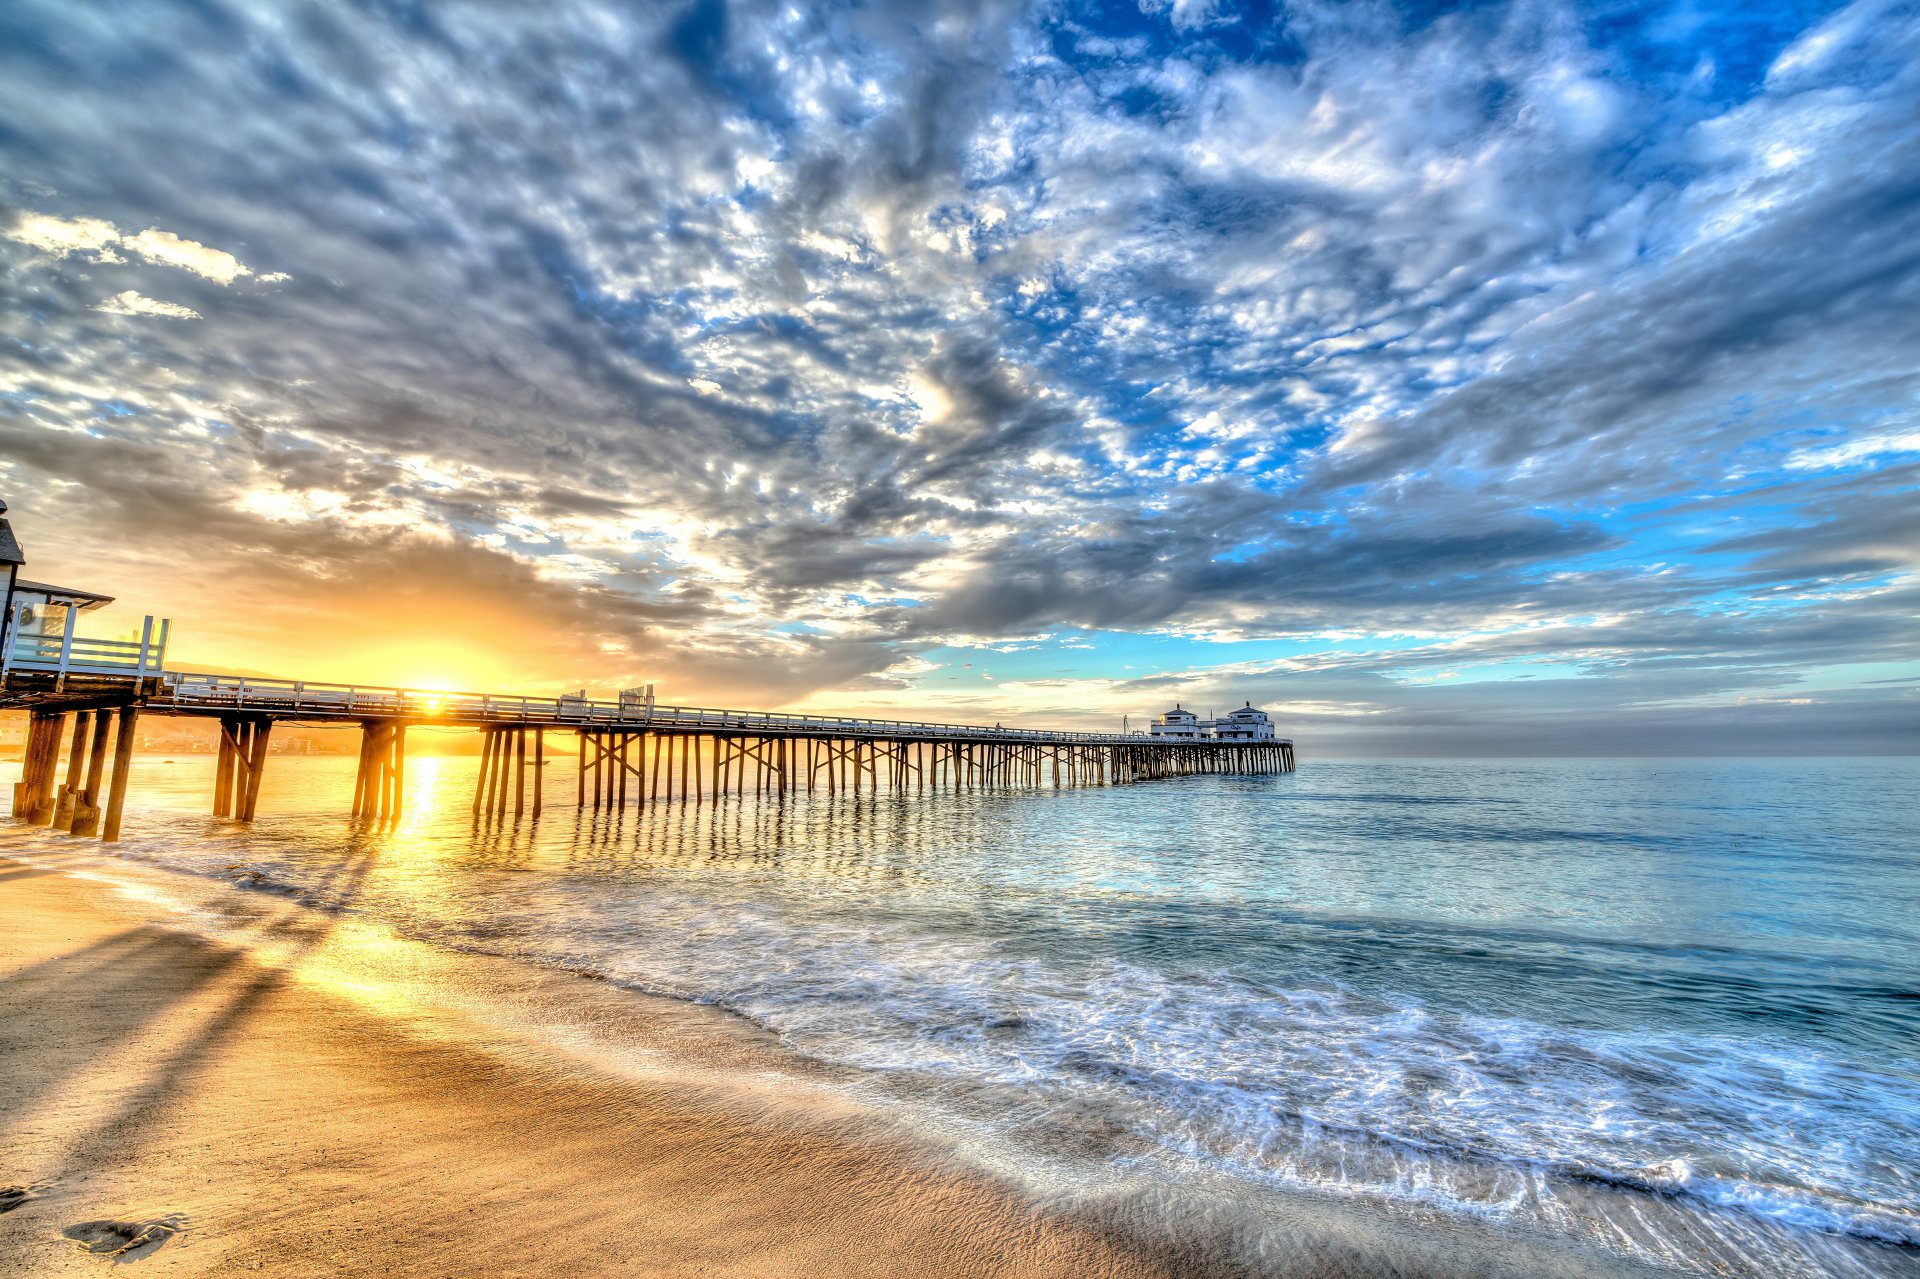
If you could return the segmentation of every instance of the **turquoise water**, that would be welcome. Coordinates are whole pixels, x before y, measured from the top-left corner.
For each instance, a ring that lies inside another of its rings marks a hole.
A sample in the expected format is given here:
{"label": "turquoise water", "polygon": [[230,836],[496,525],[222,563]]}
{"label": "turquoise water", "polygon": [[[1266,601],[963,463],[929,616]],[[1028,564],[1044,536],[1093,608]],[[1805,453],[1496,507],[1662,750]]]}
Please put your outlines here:
{"label": "turquoise water", "polygon": [[[861,1090],[1046,1153],[1135,1176],[1375,1202],[1394,1212],[1460,1214],[1685,1270],[1759,1274],[1920,1273],[1920,762],[1903,760],[1307,763],[1293,776],[1187,778],[1120,788],[810,799],[596,816],[553,807],[540,819],[477,827],[467,808],[472,760],[414,761],[410,816],[391,834],[358,829],[342,817],[350,761],[274,759],[255,830],[200,816],[207,761],[143,761],[124,855],[363,915],[427,941],[525,958],[728,1009],[770,1030],[795,1052],[852,1069]],[[548,793],[572,798],[571,772],[556,764]]]}

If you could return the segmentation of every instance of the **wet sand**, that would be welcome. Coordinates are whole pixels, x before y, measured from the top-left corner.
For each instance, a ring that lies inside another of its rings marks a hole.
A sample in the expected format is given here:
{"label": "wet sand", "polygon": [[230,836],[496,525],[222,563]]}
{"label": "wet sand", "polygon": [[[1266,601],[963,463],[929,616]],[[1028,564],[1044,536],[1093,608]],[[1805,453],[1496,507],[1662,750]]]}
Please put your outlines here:
{"label": "wet sand", "polygon": [[[1250,1220],[1230,1206],[1134,1195],[1045,1207],[876,1117],[775,1080],[733,1086],[624,1076],[459,1016],[428,1015],[377,984],[308,980],[294,967],[184,930],[168,912],[90,881],[0,857],[0,1275],[86,1275],[129,1260],[154,1275],[1124,1276],[1594,1273],[1596,1260],[1435,1224],[1352,1223],[1346,1214],[1304,1209],[1296,1221]],[[607,1027],[623,1018],[650,1021],[649,1000],[561,974],[536,974],[519,997],[538,1002],[541,982],[591,987],[578,1015]],[[766,1046],[718,1037],[706,1044],[707,1064],[749,1069]],[[318,945],[307,924],[279,922],[297,950]]]}

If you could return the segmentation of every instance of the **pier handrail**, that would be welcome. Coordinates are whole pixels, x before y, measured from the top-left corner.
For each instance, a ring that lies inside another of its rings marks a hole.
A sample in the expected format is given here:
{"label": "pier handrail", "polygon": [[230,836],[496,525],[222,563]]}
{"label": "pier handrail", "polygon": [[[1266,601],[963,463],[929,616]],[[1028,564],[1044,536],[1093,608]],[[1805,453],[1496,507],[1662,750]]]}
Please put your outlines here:
{"label": "pier handrail", "polygon": [[676,706],[585,698],[580,696],[532,697],[167,671],[163,676],[166,701],[179,708],[250,710],[325,718],[393,717],[445,723],[512,723],[563,728],[661,728],[703,731],[769,729],[830,732],[844,735],[940,737],[1056,743],[1123,744],[1131,740],[1125,735],[764,711]]}
{"label": "pier handrail", "polygon": [[11,670],[48,672],[57,675],[83,674],[146,677],[162,674],[169,623],[161,619],[156,640],[154,617],[146,616],[140,640],[113,640],[77,635],[73,626],[75,614],[70,611],[62,634],[15,633],[6,665]]}

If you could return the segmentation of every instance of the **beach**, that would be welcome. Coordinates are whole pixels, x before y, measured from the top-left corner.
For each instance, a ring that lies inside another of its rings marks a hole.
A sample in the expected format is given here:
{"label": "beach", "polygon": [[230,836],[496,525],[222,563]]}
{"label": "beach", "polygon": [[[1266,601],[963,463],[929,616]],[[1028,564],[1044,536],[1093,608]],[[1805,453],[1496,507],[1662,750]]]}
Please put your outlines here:
{"label": "beach", "polygon": [[[1517,1276],[1914,1273],[1909,1212],[1872,1179],[1909,1144],[1901,1069],[1907,1014],[1856,979],[1816,1007],[1808,983],[1873,961],[1830,948],[1797,960],[1763,944],[1701,945],[1759,910],[1810,938],[1845,934],[1805,909],[1799,868],[1685,850],[1743,844],[1724,801],[1774,784],[1736,771],[1689,776],[1714,803],[1621,814],[1619,795],[1666,775],[1621,768],[1339,769],[1288,779],[960,796],[947,802],[820,800],[486,825],[424,801],[467,786],[458,764],[418,768],[416,814],[392,830],[338,820],[339,765],[280,761],[274,814],[247,826],[193,812],[203,779],[159,763],[135,779],[139,822],[114,849],[17,824],[0,836],[0,1192],[0,1274],[92,1274],[118,1246],[152,1274]],[[1801,823],[1855,811],[1855,828],[1807,835],[1804,875],[1885,877],[1880,814],[1837,808],[1833,784]],[[1152,842],[1173,815],[1224,809],[1293,833],[1284,848],[1226,859]],[[1604,862],[1533,823],[1552,811],[1555,831],[1617,826]],[[1761,1014],[1818,1048],[1791,1057],[1776,1039],[1728,1034]],[[1608,892],[1620,935],[1590,923]],[[1501,885],[1523,858],[1534,882]]]}
{"label": "beach", "polygon": [[[540,1051],[523,1036],[394,1000],[391,989],[339,990],[335,973],[302,974],[298,958],[327,950],[326,925],[280,918],[270,960],[184,931],[167,911],[84,879],[0,856],[0,1095],[0,1188],[11,1192],[0,1220],[0,1274],[83,1275],[136,1260],[149,1275],[373,1275],[1028,1276],[1638,1274],[1639,1270],[1438,1223],[1424,1233],[1311,1204],[1281,1222],[1247,1220],[1221,1205],[1115,1198],[1062,1210],[1036,1202],[884,1119],[763,1076],[769,1045],[722,1022],[675,1028],[686,1057],[665,1081],[625,1079],[574,1054]],[[656,1002],[567,978],[569,1010],[612,1032]],[[513,1000],[534,997],[555,979],[523,970]],[[513,977],[481,961],[496,994]]]}
{"label": "beach", "polygon": [[[329,993],[287,969],[170,927],[165,914],[102,890],[99,883],[0,859],[0,893],[8,926],[0,936],[0,1070],[5,1136],[0,1185],[27,1192],[0,1220],[0,1274],[94,1274],[109,1260],[142,1261],[142,1273],[190,1275],[947,1275],[1144,1277],[1251,1272],[1253,1262],[1221,1254],[1235,1236],[1130,1238],[1111,1224],[1044,1210],[844,1106],[744,1085],[626,1081],[467,1022]],[[1353,1240],[1303,1239],[1285,1269],[1304,1274],[1366,1274],[1384,1260]],[[605,1018],[633,1016],[632,996],[605,991]],[[747,1066],[752,1051],[735,1046],[733,1066]]]}
{"label": "beach", "polygon": [[982,1180],[930,1167],[921,1155],[842,1116],[770,1099],[627,1083],[537,1058],[469,1026],[410,1027],[225,948],[172,929],[79,881],[10,861],[0,866],[7,927],[0,937],[6,1142],[2,1180],[31,1196],[0,1220],[0,1273],[28,1275],[91,1274],[102,1264],[61,1232],[85,1221],[178,1225],[180,1233],[145,1249],[151,1274],[837,1275],[946,1274],[1159,1276],[1172,1273],[1165,1260],[1089,1226],[1040,1215]]}

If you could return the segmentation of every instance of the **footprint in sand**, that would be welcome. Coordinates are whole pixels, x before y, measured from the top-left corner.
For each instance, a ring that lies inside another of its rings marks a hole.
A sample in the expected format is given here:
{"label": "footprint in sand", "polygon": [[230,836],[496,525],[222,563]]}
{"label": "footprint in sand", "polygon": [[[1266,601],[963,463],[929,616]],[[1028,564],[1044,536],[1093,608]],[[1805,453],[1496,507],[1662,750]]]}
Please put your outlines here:
{"label": "footprint in sand", "polygon": [[4,1214],[20,1207],[39,1196],[39,1192],[47,1188],[43,1184],[17,1185],[0,1187],[0,1214]]}
{"label": "footprint in sand", "polygon": [[62,1232],[65,1237],[74,1241],[82,1252],[124,1261],[134,1261],[150,1254],[188,1226],[185,1214],[175,1214],[137,1222],[102,1220],[83,1222],[69,1227]]}

